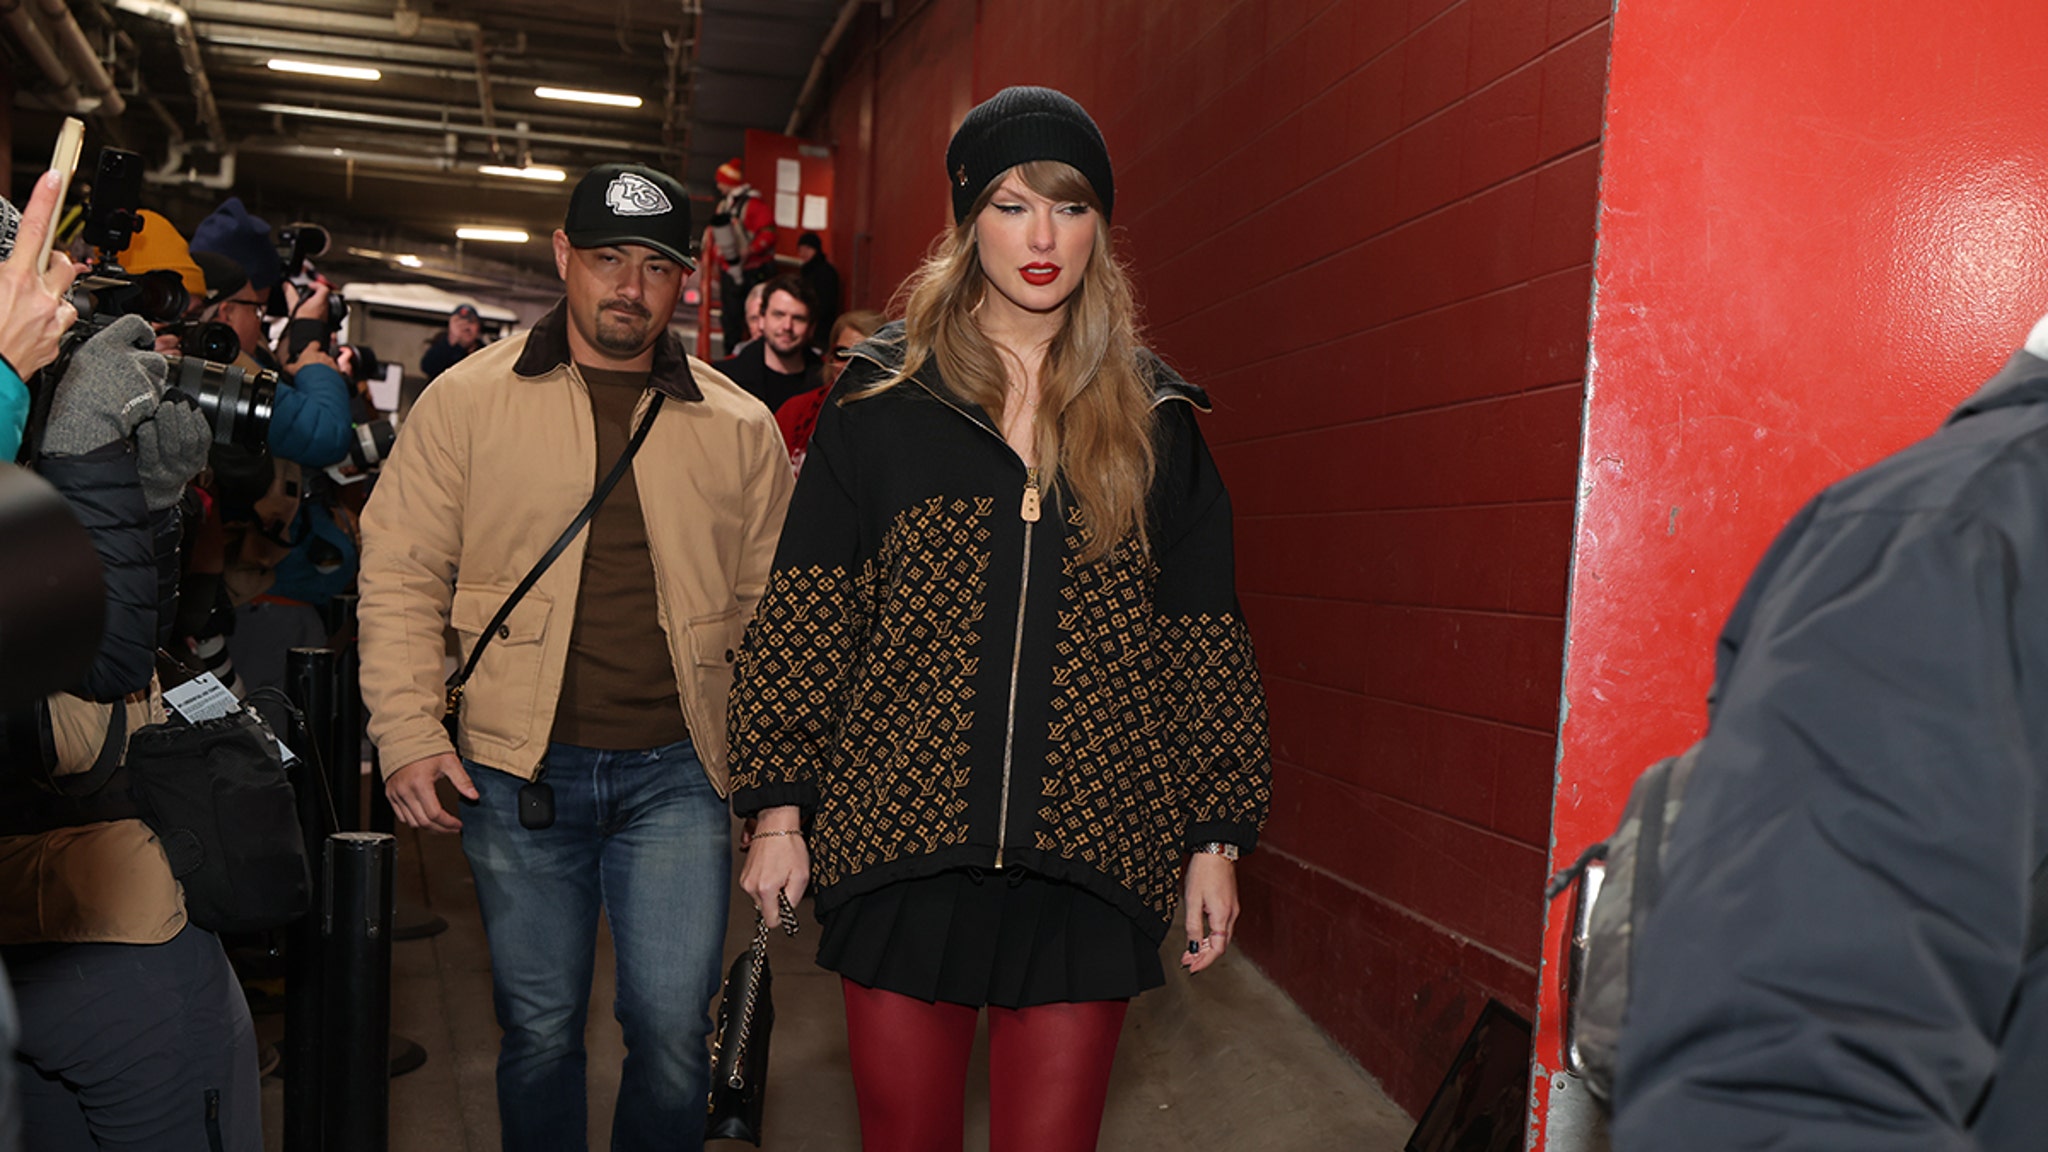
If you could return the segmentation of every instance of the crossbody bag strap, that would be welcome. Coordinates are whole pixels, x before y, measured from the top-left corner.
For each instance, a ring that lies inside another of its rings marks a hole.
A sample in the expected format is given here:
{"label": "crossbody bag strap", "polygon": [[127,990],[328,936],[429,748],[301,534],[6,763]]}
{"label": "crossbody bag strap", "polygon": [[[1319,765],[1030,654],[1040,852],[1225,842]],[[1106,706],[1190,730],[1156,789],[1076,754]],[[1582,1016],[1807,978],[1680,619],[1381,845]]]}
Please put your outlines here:
{"label": "crossbody bag strap", "polygon": [[[112,703],[101,749],[92,767],[84,773],[57,775],[51,770],[46,777],[52,789],[61,795],[72,798],[90,797],[101,790],[115,771],[122,763],[128,740],[128,705],[125,698]],[[55,756],[53,751],[48,761],[54,765]]]}
{"label": "crossbody bag strap", "polygon": [[665,399],[664,393],[656,392],[641,422],[618,461],[601,482],[581,511],[516,587],[486,627],[462,668],[445,682],[451,693],[459,691],[470,677],[490,640],[504,624],[518,603],[589,522],[622,478],[648,435]]}

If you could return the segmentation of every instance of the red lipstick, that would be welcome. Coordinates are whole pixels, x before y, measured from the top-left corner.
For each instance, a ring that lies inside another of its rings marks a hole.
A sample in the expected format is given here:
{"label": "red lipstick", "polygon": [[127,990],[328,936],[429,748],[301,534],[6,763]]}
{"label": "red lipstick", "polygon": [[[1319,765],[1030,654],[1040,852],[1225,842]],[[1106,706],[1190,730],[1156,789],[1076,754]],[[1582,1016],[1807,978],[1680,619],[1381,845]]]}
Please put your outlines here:
{"label": "red lipstick", "polygon": [[1020,274],[1026,282],[1034,286],[1045,286],[1051,284],[1059,277],[1062,268],[1058,265],[1046,262],[1028,264],[1020,269]]}

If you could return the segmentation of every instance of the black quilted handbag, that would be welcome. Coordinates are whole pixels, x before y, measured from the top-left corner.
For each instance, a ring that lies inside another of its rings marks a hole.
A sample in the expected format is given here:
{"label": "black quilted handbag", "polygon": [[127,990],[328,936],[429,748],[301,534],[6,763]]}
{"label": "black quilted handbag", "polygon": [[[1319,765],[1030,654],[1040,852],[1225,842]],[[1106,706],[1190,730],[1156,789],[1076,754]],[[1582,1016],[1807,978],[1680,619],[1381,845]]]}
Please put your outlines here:
{"label": "black quilted handbag", "polygon": [[[772,977],[767,950],[767,925],[759,911],[752,946],[735,958],[726,977],[716,1019],[706,1138],[744,1140],[760,1146],[765,1099],[770,1034],[773,1026]],[[799,926],[787,896],[778,894],[782,926],[787,936],[796,936]]]}

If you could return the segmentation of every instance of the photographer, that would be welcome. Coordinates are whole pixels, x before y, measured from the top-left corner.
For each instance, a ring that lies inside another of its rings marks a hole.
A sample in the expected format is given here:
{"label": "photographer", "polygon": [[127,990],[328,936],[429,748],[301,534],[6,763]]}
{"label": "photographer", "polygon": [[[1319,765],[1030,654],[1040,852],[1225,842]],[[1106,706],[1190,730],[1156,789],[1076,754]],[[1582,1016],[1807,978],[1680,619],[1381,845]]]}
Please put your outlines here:
{"label": "photographer", "polygon": [[[74,692],[49,697],[31,709],[0,716],[0,942],[20,1010],[26,1147],[59,1150],[117,1147],[255,1152],[261,1145],[255,1039],[246,1004],[217,937],[187,923],[182,892],[160,841],[141,820],[103,804],[119,803],[113,784],[79,796],[75,784],[118,769],[132,733],[165,717],[153,665],[160,624],[175,607],[163,595],[177,566],[178,508],[187,480],[205,464],[212,428],[195,405],[165,388],[166,365],[147,320],[127,315],[77,346],[53,391],[34,467],[64,495],[99,551],[107,585],[106,631],[93,668]],[[34,251],[24,228],[22,252]]]}
{"label": "photographer", "polygon": [[13,460],[18,454],[31,400],[25,379],[55,358],[63,335],[76,319],[76,312],[65,298],[77,270],[67,259],[54,259],[47,274],[39,276],[35,267],[59,194],[59,178],[51,171],[37,181],[26,218],[9,203],[0,198],[0,240],[11,247],[10,255],[0,267],[0,459]]}
{"label": "photographer", "polygon": [[457,306],[449,315],[445,332],[437,334],[421,358],[421,370],[430,382],[482,345],[481,317],[476,307],[468,302]]}
{"label": "photographer", "polygon": [[[250,367],[282,373],[272,410],[268,447],[274,457],[311,468],[324,468],[345,459],[351,442],[350,387],[321,345],[311,343],[289,364],[281,364],[268,343],[264,313],[272,291],[284,278],[267,222],[249,215],[238,198],[230,198],[194,230],[189,251],[205,275],[211,316],[234,329]],[[329,291],[323,283],[290,303],[295,324],[326,320]]]}

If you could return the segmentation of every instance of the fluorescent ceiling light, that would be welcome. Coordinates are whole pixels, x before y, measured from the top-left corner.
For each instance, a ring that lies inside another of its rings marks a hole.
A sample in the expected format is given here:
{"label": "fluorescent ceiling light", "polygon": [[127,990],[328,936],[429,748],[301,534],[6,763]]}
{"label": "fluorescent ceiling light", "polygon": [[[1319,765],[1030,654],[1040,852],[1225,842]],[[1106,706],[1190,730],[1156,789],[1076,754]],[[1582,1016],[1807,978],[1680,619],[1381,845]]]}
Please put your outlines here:
{"label": "fluorescent ceiling light", "polygon": [[497,165],[483,165],[478,168],[482,174],[494,176],[552,182],[563,182],[566,178],[566,170],[543,166],[514,167]]}
{"label": "fluorescent ceiling light", "polygon": [[425,264],[418,256],[411,254],[400,254],[394,258],[399,265],[410,268],[420,268]]}
{"label": "fluorescent ceiling light", "polygon": [[538,87],[534,90],[537,97],[556,100],[628,108],[639,108],[642,104],[641,97],[621,94],[549,87]]}
{"label": "fluorescent ceiling light", "polygon": [[353,80],[376,81],[381,80],[381,71],[371,68],[333,65],[278,58],[273,58],[267,61],[268,68],[274,71]]}
{"label": "fluorescent ceiling light", "polygon": [[530,238],[529,233],[523,230],[503,228],[474,226],[464,226],[457,229],[457,238],[465,240],[488,241],[514,243],[526,243]]}

